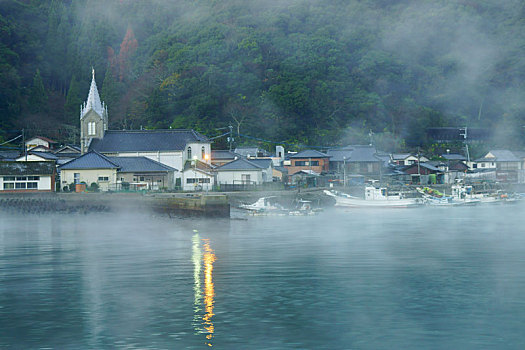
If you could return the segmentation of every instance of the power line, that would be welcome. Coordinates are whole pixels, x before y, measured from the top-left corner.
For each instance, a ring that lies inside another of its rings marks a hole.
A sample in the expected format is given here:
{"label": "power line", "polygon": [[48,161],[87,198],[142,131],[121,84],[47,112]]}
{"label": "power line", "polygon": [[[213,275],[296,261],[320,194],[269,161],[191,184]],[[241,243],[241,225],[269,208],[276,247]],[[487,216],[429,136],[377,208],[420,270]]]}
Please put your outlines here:
{"label": "power line", "polygon": [[22,134],[20,135],[19,135],[16,137],[10,140],[4,142],[0,144],[0,146],[4,145],[13,141],[23,136]]}

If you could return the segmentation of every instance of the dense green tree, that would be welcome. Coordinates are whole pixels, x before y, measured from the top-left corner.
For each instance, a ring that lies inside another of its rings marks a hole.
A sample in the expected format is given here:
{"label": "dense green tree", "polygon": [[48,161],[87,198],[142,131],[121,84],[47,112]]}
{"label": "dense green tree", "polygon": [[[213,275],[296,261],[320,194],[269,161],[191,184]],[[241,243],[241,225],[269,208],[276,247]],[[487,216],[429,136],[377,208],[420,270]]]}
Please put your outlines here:
{"label": "dense green tree", "polygon": [[37,69],[33,79],[33,83],[30,89],[28,101],[29,109],[34,112],[45,112],[47,109],[47,102],[48,96],[45,88],[43,82],[39,69]]}

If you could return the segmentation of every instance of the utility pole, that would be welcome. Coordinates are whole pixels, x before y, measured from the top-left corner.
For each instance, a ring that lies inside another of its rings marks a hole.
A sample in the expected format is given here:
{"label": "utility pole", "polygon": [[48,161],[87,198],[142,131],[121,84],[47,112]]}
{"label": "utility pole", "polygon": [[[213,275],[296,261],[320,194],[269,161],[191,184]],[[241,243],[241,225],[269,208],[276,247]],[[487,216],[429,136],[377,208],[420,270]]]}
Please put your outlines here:
{"label": "utility pole", "polygon": [[346,188],[346,156],[344,156],[343,159],[343,187]]}
{"label": "utility pole", "polygon": [[417,161],[418,165],[418,178],[419,184],[421,184],[421,180],[420,167],[420,149],[418,145]]}
{"label": "utility pole", "polygon": [[229,135],[228,139],[229,143],[229,149],[230,153],[232,151],[233,135],[233,127],[230,123],[229,128]]}
{"label": "utility pole", "polygon": [[467,137],[468,137],[468,128],[466,127],[463,128],[464,132],[464,133],[460,135],[464,137],[464,141],[467,155],[467,164],[471,163],[470,162],[470,157],[469,153]]}
{"label": "utility pole", "polygon": [[25,161],[27,161],[27,148],[25,142],[25,129],[22,129],[23,142],[24,152]]}

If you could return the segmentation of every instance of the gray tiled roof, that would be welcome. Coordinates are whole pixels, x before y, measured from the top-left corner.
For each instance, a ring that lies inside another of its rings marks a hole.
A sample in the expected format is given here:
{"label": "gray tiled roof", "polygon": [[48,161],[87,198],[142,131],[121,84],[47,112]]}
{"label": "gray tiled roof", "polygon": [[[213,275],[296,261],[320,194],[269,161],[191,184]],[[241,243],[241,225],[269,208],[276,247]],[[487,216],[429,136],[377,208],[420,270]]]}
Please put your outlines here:
{"label": "gray tiled roof", "polygon": [[56,168],[54,163],[46,161],[38,162],[40,161],[30,161],[26,162],[20,161],[18,162],[14,161],[12,162],[0,162],[0,176],[5,175],[23,176],[40,175],[52,175],[55,171]]}
{"label": "gray tiled roof", "polygon": [[223,165],[217,168],[218,171],[225,170],[260,170],[263,168],[262,167],[250,161],[243,158],[239,158],[239,159],[233,161],[229,163]]}
{"label": "gray tiled roof", "polygon": [[153,160],[146,157],[107,157],[112,163],[116,164],[120,167],[119,172],[165,172],[173,171],[177,170],[173,168]]}
{"label": "gray tiled roof", "polygon": [[13,161],[17,158],[19,157],[20,153],[19,151],[0,151],[0,160],[7,161]]}
{"label": "gray tiled roof", "polygon": [[81,148],[79,146],[73,145],[66,145],[58,149],[53,152],[54,154],[59,155],[62,153],[67,153],[65,154],[74,153],[79,153],[81,152]]}
{"label": "gray tiled roof", "polygon": [[331,162],[343,162],[350,159],[353,151],[352,149],[332,149],[334,150],[330,150],[326,151],[327,155],[331,156],[330,161]]}
{"label": "gray tiled roof", "polygon": [[290,156],[291,159],[316,158],[329,158],[331,157],[327,154],[323,153],[316,150],[305,150]]}
{"label": "gray tiled roof", "polygon": [[271,159],[249,159],[250,162],[262,168],[269,168],[273,163]]}
{"label": "gray tiled roof", "polygon": [[448,160],[457,160],[461,161],[466,160],[466,157],[460,154],[455,154],[451,153],[453,154],[443,154],[440,156]]}
{"label": "gray tiled roof", "polygon": [[29,150],[28,154],[32,154],[47,160],[58,160],[58,157],[52,153],[48,152],[30,151]]}
{"label": "gray tiled roof", "polygon": [[85,169],[108,169],[119,168],[119,165],[115,163],[110,160],[105,156],[94,151],[91,151],[65,164],[60,166],[60,170]]}
{"label": "gray tiled roof", "polygon": [[122,152],[167,151],[173,150],[182,151],[188,143],[197,142],[201,142],[208,143],[209,139],[193,130],[186,130],[179,129],[175,130],[149,130],[127,131],[108,130],[102,139],[93,139],[88,149],[103,153]]}
{"label": "gray tiled roof", "polygon": [[488,157],[484,157],[477,161],[486,161],[507,162],[519,162],[520,160],[512,151],[508,150],[492,150],[488,153],[490,153],[496,157],[494,158]]}
{"label": "gray tiled roof", "polygon": [[229,159],[235,159],[235,157],[239,157],[239,155],[235,154],[235,153],[228,150],[212,150],[211,153],[211,158],[212,160]]}

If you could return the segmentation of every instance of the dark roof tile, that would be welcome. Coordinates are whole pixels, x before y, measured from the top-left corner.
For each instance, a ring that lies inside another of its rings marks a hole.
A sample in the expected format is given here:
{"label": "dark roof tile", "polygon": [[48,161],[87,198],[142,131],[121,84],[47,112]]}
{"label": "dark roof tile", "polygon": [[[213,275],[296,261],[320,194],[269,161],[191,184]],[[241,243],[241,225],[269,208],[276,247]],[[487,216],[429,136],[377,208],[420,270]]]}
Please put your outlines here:
{"label": "dark roof tile", "polygon": [[179,129],[175,130],[149,130],[127,131],[108,130],[102,139],[93,139],[88,149],[103,153],[122,152],[168,151],[173,150],[181,151],[185,149],[186,145],[193,142],[200,143],[208,143],[209,139],[193,130],[188,130]]}

